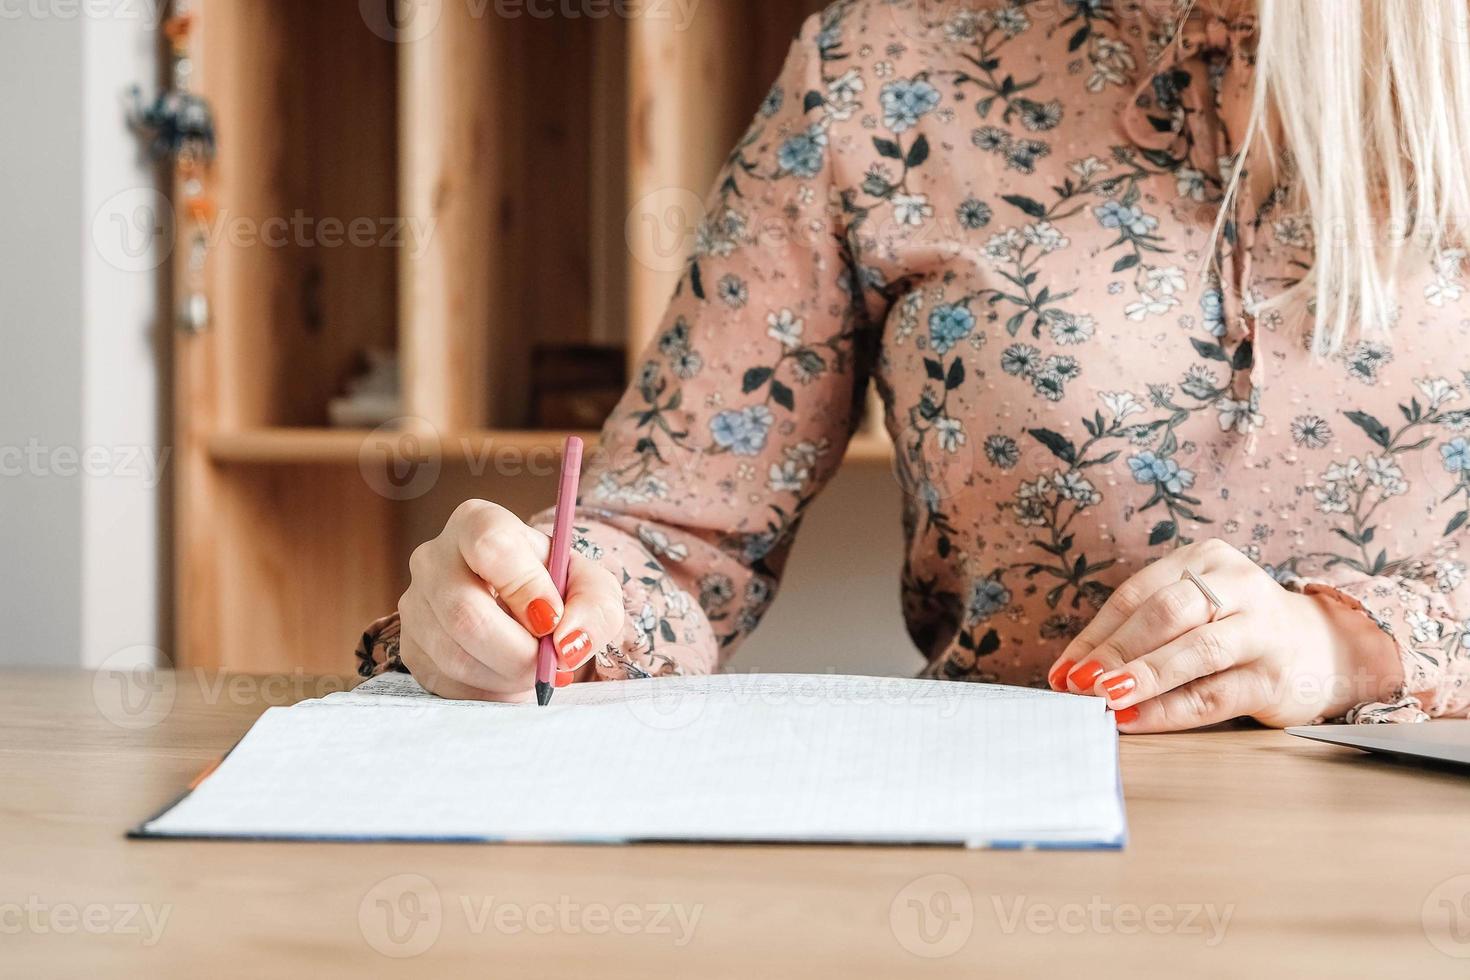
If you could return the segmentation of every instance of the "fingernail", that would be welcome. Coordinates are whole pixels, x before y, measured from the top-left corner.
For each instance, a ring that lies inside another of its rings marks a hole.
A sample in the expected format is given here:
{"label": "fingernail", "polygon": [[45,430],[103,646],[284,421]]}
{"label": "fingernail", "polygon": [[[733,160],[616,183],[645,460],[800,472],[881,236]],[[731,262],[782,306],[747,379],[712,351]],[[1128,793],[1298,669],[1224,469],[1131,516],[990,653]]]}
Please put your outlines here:
{"label": "fingernail", "polygon": [[552,632],[560,618],[552,604],[544,598],[538,598],[531,601],[527,608],[527,616],[531,630],[535,636],[544,636]]}
{"label": "fingernail", "polygon": [[1062,659],[1054,666],[1048,675],[1048,685],[1055,691],[1064,691],[1066,687],[1066,680],[1068,673],[1075,667],[1075,662],[1069,659]]}
{"label": "fingernail", "polygon": [[1115,719],[1117,724],[1128,724],[1137,720],[1141,710],[1136,706],[1131,706],[1115,712]]}
{"label": "fingernail", "polygon": [[554,687],[559,689],[571,685],[575,680],[575,674],[570,672],[561,671],[556,674],[554,680]]}
{"label": "fingernail", "polygon": [[1130,674],[1124,673],[1102,682],[1103,689],[1108,699],[1113,700],[1119,699],[1135,689],[1137,685],[1135,678]]}
{"label": "fingernail", "polygon": [[1081,691],[1090,691],[1095,685],[1098,679],[1105,670],[1104,666],[1096,660],[1091,660],[1079,666],[1067,675],[1067,680]]}
{"label": "fingernail", "polygon": [[569,668],[576,666],[578,661],[584,656],[590,644],[590,638],[584,630],[576,629],[561,640],[558,650],[558,655],[562,666]]}

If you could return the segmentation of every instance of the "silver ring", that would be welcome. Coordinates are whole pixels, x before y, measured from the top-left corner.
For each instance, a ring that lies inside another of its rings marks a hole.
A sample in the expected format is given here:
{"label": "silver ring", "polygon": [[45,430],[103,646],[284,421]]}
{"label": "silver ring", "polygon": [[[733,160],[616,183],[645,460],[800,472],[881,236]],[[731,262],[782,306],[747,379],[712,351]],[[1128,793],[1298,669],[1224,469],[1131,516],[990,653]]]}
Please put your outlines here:
{"label": "silver ring", "polygon": [[1218,595],[1206,584],[1202,578],[1191,569],[1185,568],[1180,580],[1190,582],[1198,588],[1210,606],[1210,615],[1207,622],[1214,622],[1223,609],[1223,603]]}

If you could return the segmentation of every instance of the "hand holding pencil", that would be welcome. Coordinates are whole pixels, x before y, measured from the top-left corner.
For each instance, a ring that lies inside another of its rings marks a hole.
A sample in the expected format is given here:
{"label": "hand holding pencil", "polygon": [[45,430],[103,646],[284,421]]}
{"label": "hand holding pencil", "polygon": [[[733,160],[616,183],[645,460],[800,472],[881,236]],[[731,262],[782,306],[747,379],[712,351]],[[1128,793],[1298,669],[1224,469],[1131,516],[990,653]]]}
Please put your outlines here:
{"label": "hand holding pencil", "polygon": [[[400,658],[425,688],[447,698],[499,701],[526,701],[545,684],[565,683],[598,649],[620,637],[624,616],[621,585],[608,570],[570,549],[582,441],[573,437],[565,448],[553,534],[529,526],[508,509],[485,500],[470,500],[459,506],[439,537],[417,548],[410,562],[411,584],[398,603],[401,620]],[[563,555],[558,579],[555,558]]]}

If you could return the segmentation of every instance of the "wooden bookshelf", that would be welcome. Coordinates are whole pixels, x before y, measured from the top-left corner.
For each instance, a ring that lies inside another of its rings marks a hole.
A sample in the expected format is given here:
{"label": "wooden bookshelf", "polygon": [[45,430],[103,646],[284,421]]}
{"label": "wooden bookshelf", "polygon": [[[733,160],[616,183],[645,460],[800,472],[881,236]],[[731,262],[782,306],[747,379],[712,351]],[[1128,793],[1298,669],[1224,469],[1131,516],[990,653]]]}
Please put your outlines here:
{"label": "wooden bookshelf", "polygon": [[[198,0],[191,42],[195,88],[214,105],[220,148],[207,183],[221,222],[205,273],[213,317],[209,330],[175,339],[175,647],[180,663],[245,671],[342,670],[363,623],[393,608],[405,584],[411,530],[441,524],[453,500],[383,491],[375,466],[429,464],[448,470],[496,453],[552,453],[567,433],[530,429],[528,378],[531,344],[624,345],[634,360],[655,329],[678,272],[639,261],[624,236],[627,217],[637,204],[670,187],[702,194],[777,72],[794,30],[820,0],[702,0],[691,17],[497,17],[495,4],[415,4],[439,12],[432,30],[385,16],[392,0]],[[398,351],[407,422],[400,432],[333,429],[325,412],[368,348]],[[309,236],[263,245],[261,229],[291,217],[397,223],[399,243],[325,245]],[[883,435],[863,434],[850,447],[848,459],[881,465],[891,453]]]}

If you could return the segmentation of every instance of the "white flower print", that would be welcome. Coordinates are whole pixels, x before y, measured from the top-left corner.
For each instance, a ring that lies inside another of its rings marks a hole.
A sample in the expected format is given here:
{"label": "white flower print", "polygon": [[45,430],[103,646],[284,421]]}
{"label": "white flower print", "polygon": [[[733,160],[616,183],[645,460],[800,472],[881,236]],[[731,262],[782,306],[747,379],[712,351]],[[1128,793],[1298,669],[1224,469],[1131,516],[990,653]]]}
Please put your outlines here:
{"label": "white flower print", "polygon": [[1314,490],[1314,495],[1318,503],[1318,509],[1325,514],[1346,513],[1350,506],[1350,488],[1347,484],[1330,482]]}
{"label": "white flower print", "polygon": [[1133,415],[1142,413],[1146,410],[1133,393],[1128,391],[1100,392],[1100,398],[1115,420],[1120,423]]}
{"label": "white flower print", "polygon": [[1130,47],[1124,42],[1101,35],[1095,35],[1093,48],[1089,56],[1093,70],[1086,83],[1087,90],[1094,93],[1103,91],[1108,85],[1123,86],[1131,83],[1136,61]]}
{"label": "white flower print", "polygon": [[1043,254],[1048,254],[1064,248],[1069,244],[1069,240],[1052,223],[1045,221],[1040,221],[1026,227],[1024,234],[1025,239],[1032,244],[1040,248]]}
{"label": "white flower print", "polygon": [[1311,449],[1320,449],[1328,444],[1332,437],[1332,431],[1327,421],[1318,415],[1306,414],[1295,417],[1291,425],[1292,436],[1297,445]]}
{"label": "white flower print", "polygon": [[915,226],[921,226],[927,218],[932,217],[935,209],[929,203],[927,196],[923,194],[894,194],[892,200],[895,217],[900,225]]}
{"label": "white flower print", "polygon": [[991,236],[985,246],[985,254],[992,262],[999,264],[1013,261],[1022,245],[1021,233],[1016,228],[1009,228]]}
{"label": "white flower print", "polygon": [[1464,582],[1466,567],[1463,563],[1452,559],[1439,559],[1434,564],[1435,586],[1437,592],[1448,593],[1454,591]]}
{"label": "white flower print", "polygon": [[1179,197],[1198,202],[1204,201],[1206,190],[1205,175],[1200,171],[1190,167],[1182,167],[1175,171],[1176,189]]}
{"label": "white flower print", "polygon": [[779,311],[770,313],[767,317],[768,328],[767,334],[788,349],[800,346],[805,324],[804,320],[798,317],[788,308],[784,308]]}
{"label": "white flower print", "polygon": [[1264,417],[1259,411],[1259,389],[1253,389],[1247,399],[1237,400],[1226,398],[1220,399],[1216,406],[1219,413],[1218,421],[1221,431],[1235,431],[1242,434],[1248,434],[1264,424]]}
{"label": "white flower print", "polygon": [[1391,456],[1367,456],[1364,462],[1369,484],[1378,488],[1383,497],[1401,496],[1408,491],[1408,485],[1399,466]]}
{"label": "white flower print", "polygon": [[1096,505],[1102,501],[1102,497],[1091,483],[1078,472],[1055,472],[1052,477],[1052,484],[1061,498],[1074,501],[1081,507]]}
{"label": "white flower print", "polygon": [[784,454],[787,459],[795,462],[798,466],[809,469],[815,466],[821,456],[826,454],[830,447],[826,438],[815,442],[804,440],[788,447],[784,450]]}
{"label": "white flower print", "polygon": [[1180,385],[1181,390],[1187,394],[1202,401],[1210,400],[1217,391],[1217,381],[1214,372],[1209,368],[1203,365],[1191,365]]}
{"label": "white flower print", "polygon": [[1446,379],[1441,377],[1416,379],[1416,385],[1429,403],[1428,407],[1432,411],[1449,401],[1457,399],[1459,395],[1458,389]]}
{"label": "white flower print", "polygon": [[1012,505],[1019,523],[1023,526],[1042,526],[1046,523],[1048,506],[1047,495],[1050,486],[1048,478],[1044,476],[1033,482],[1024,482],[1016,489],[1016,498]]}
{"label": "white flower print", "polygon": [[996,27],[1009,37],[1015,37],[1024,32],[1030,25],[1028,17],[1021,8],[1013,6],[1006,6],[994,11],[994,20]]}
{"label": "white flower print", "polygon": [[798,461],[788,458],[781,462],[770,464],[768,486],[773,493],[799,493],[804,489],[809,473]]}
{"label": "white flower print", "polygon": [[662,557],[674,562],[680,562],[688,557],[688,549],[685,545],[671,542],[666,533],[658,529],[645,525],[639,525],[637,532],[640,542],[656,557]]}
{"label": "white flower print", "polygon": [[1168,296],[1160,297],[1145,296],[1143,300],[1128,305],[1125,309],[1125,315],[1132,321],[1142,321],[1148,317],[1165,314],[1171,309],[1178,304],[1178,300]]}
{"label": "white flower print", "polygon": [[1464,289],[1461,279],[1462,264],[1466,254],[1463,249],[1446,249],[1436,255],[1433,263],[1434,279],[1424,287],[1425,300],[1432,306],[1440,309],[1447,303],[1453,303],[1461,299]]}
{"label": "white flower print", "polygon": [[1151,268],[1146,271],[1146,292],[1172,297],[1175,293],[1183,292],[1186,288],[1187,282],[1183,270],[1175,266],[1158,268]]}
{"label": "white flower print", "polygon": [[829,115],[834,121],[846,121],[861,108],[859,97],[866,88],[858,69],[854,68],[828,83],[827,104]]}
{"label": "white flower print", "polygon": [[945,24],[944,30],[946,39],[952,42],[966,41],[975,38],[980,26],[980,18],[977,11],[962,10],[955,13]]}
{"label": "white flower print", "polygon": [[1096,330],[1096,319],[1090,315],[1081,315],[1063,314],[1051,320],[1050,330],[1053,340],[1064,345],[1080,344],[1091,338]]}
{"label": "white flower print", "polygon": [[748,300],[748,287],[738,276],[731,274],[722,277],[718,285],[718,295],[732,309],[742,308]]}
{"label": "white flower print", "polygon": [[1072,171],[1084,181],[1086,181],[1107,169],[1108,165],[1094,156],[1089,156],[1072,162],[1069,166]]}
{"label": "white flower print", "polygon": [[1272,229],[1275,240],[1285,247],[1303,249],[1311,246],[1313,237],[1309,216],[1304,214],[1292,214],[1284,217],[1274,223]]}
{"label": "white flower print", "polygon": [[941,417],[936,420],[935,425],[939,446],[946,452],[954,454],[966,443],[967,438],[962,421],[947,417]]}
{"label": "white flower print", "polygon": [[1366,341],[1359,341],[1344,354],[1350,376],[1367,384],[1375,384],[1378,379],[1378,370],[1394,359],[1391,350],[1384,345]]}
{"label": "white flower print", "polygon": [[1406,615],[1406,622],[1410,625],[1412,641],[1419,644],[1426,644],[1438,642],[1441,637],[1442,626],[1440,622],[1415,610],[1409,610]]}

